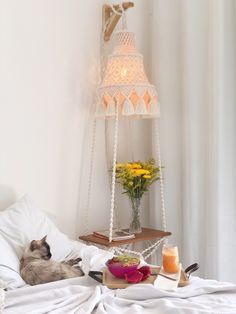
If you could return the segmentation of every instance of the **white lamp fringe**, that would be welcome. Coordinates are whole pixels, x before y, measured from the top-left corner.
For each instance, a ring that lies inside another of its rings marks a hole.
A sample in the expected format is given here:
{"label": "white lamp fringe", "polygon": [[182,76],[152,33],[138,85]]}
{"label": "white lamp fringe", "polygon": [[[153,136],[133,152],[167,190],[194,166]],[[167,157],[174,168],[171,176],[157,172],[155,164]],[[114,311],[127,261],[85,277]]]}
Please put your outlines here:
{"label": "white lamp fringe", "polygon": [[134,107],[131,101],[127,99],[124,102],[122,111],[122,115],[129,116],[129,115],[133,115],[134,113]]}
{"label": "white lamp fringe", "polygon": [[104,110],[103,105],[99,102],[97,102],[96,107],[96,117],[104,117]]}
{"label": "white lamp fringe", "polygon": [[138,115],[144,115],[148,114],[147,110],[146,105],[143,99],[141,99],[138,103],[136,107],[135,113]]}
{"label": "white lamp fringe", "polygon": [[152,100],[150,103],[150,114],[154,116],[158,116],[159,118],[160,114],[160,104],[156,101],[158,100]]}
{"label": "white lamp fringe", "polygon": [[106,112],[106,116],[115,116],[116,111],[115,107],[115,103],[113,99],[111,99],[108,104],[107,107]]}

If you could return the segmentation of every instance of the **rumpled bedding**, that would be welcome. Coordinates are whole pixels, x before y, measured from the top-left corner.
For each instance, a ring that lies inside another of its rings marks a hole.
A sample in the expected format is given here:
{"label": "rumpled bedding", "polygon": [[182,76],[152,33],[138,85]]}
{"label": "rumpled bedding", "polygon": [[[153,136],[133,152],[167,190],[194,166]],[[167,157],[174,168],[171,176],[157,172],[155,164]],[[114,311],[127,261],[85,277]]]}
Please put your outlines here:
{"label": "rumpled bedding", "polygon": [[0,279],[0,313],[3,313],[4,306],[5,294],[4,290],[6,287],[5,283]]}
{"label": "rumpled bedding", "polygon": [[98,314],[139,313],[172,314],[201,314],[205,313],[224,314],[236,314],[236,285],[229,283],[223,283],[212,280],[204,280],[197,277],[192,277],[190,285],[182,288],[178,288],[177,292],[166,292],[156,288],[152,285],[148,284],[137,284],[124,289],[111,290],[97,283],[90,277],[86,276],[30,287],[29,286],[6,292],[4,314],[19,314],[23,313],[40,314],[52,313],[57,314],[87,314],[91,313]]}
{"label": "rumpled bedding", "polygon": [[[205,313],[224,314],[236,314],[236,285],[229,283],[224,283],[212,280],[204,280],[197,277],[192,277],[189,285],[182,288],[178,288],[176,292],[167,292],[157,288],[149,284],[136,284],[124,289],[111,290],[95,281],[87,275],[86,276],[34,286],[25,286],[17,289],[4,292],[4,286],[0,287],[0,307],[5,303],[3,314],[44,314],[48,313],[59,314],[128,314],[132,313],[165,314],[201,314]],[[105,266],[105,262],[113,255],[111,253],[97,248],[93,246],[87,246],[80,243],[75,243],[75,248],[67,258],[69,259],[78,256],[82,257],[83,263],[83,269],[87,274],[89,270],[100,270]]]}

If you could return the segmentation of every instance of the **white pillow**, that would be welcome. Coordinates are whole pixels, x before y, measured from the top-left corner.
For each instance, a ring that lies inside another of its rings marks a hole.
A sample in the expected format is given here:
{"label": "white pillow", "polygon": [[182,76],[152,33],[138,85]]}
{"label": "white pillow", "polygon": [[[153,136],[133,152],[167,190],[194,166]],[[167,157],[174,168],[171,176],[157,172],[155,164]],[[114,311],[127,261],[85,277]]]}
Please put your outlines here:
{"label": "white pillow", "polygon": [[57,261],[64,260],[71,251],[73,250],[74,244],[66,235],[60,232],[51,220],[47,217],[45,213],[37,208],[30,197],[26,195],[14,204],[2,212],[0,212],[0,279],[4,280],[8,285],[8,289],[20,287],[25,284],[19,274],[19,268],[20,262],[25,246],[28,245],[31,240],[36,239],[40,239],[47,234],[47,240],[50,245],[53,259]]}
{"label": "white pillow", "polygon": [[17,287],[20,287],[25,285],[26,284],[19,274],[19,265],[20,261],[13,249],[5,239],[0,235],[0,252],[1,250],[0,259],[0,281],[2,280],[1,279],[6,282],[8,289],[8,287],[13,288],[15,287],[15,283],[17,283]]}

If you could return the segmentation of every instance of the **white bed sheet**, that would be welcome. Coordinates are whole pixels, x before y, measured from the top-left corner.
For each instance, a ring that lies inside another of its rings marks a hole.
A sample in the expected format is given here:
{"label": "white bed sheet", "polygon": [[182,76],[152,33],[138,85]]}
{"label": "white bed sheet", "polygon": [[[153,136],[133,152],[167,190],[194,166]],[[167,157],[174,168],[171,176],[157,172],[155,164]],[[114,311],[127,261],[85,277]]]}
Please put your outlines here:
{"label": "white bed sheet", "polygon": [[92,279],[87,276],[83,277],[77,278],[31,287],[25,287],[6,292],[4,314],[19,314],[23,313],[42,314],[48,313],[63,314],[81,313],[86,314],[92,313],[97,314],[139,313],[172,314],[201,314],[205,313],[224,314],[236,314],[236,285],[229,283],[222,283],[211,280],[204,280],[197,277],[192,277],[190,286],[182,288],[178,288],[177,292],[167,292],[155,288],[154,286],[145,284],[135,285],[125,289],[111,290],[103,286],[98,284]]}

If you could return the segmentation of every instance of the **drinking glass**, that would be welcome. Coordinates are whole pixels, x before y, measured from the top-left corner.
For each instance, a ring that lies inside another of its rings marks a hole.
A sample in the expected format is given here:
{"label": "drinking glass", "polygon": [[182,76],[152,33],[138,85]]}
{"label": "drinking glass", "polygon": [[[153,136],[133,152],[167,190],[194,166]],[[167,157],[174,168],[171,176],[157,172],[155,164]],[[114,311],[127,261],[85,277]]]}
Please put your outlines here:
{"label": "drinking glass", "polygon": [[170,244],[166,244],[163,246],[162,253],[162,262],[163,268],[166,273],[177,273],[179,269],[179,260],[178,247]]}

